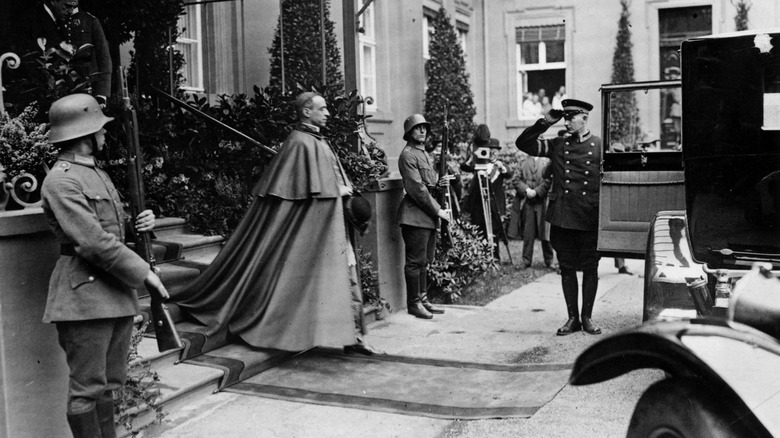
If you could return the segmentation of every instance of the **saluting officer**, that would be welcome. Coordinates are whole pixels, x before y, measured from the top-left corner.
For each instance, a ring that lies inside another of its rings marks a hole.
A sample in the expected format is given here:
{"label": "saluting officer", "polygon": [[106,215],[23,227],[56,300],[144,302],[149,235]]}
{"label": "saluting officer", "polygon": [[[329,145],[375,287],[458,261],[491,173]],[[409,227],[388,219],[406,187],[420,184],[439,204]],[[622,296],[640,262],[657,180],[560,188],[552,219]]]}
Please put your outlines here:
{"label": "saluting officer", "polygon": [[[42,207],[48,223],[61,245],[61,254],[51,276],[43,321],[56,323],[59,343],[65,352],[70,371],[67,410],[67,419],[74,437],[115,437],[113,391],[126,383],[127,361],[134,316],[140,312],[136,290],[146,285],[167,299],[168,294],[158,277],[144,260],[124,244],[125,220],[123,206],[116,189],[105,171],[97,167],[93,154],[102,150],[105,142],[105,124],[114,119],[104,116],[95,97],[85,94],[73,94],[55,101],[49,111],[50,128],[49,139],[60,151],[58,159],[42,184]],[[145,210],[136,218],[135,227],[138,232],[152,231],[155,220],[152,210]]]}
{"label": "saluting officer", "polygon": [[427,266],[434,260],[436,243],[436,232],[440,219],[449,220],[449,213],[441,207],[431,192],[437,187],[449,187],[449,177],[445,175],[437,182],[438,174],[434,167],[433,159],[425,150],[425,142],[431,126],[421,114],[414,114],[405,119],[403,139],[407,142],[399,157],[398,166],[402,177],[405,193],[399,208],[397,219],[401,227],[405,248],[405,258],[404,275],[406,284],[408,313],[422,319],[431,319],[434,314],[442,314],[445,310],[432,306],[427,297]]}
{"label": "saluting officer", "polygon": [[[591,134],[587,126],[589,112],[594,106],[584,101],[566,98],[562,102],[563,110],[552,109],[532,126],[523,131],[516,140],[516,147],[530,155],[550,157],[551,161],[553,180],[546,217],[551,226],[550,241],[557,254],[560,266],[563,292],[568,312],[568,321],[557,331],[557,335],[568,335],[581,329],[591,334],[600,334],[601,330],[591,320],[593,307],[597,292],[599,254],[597,250],[597,239],[600,179],[599,171],[601,158],[602,142],[600,138]],[[568,136],[542,140],[537,138],[563,117]],[[579,286],[576,273],[579,269],[583,272],[582,289],[583,300],[582,311],[578,313]]]}

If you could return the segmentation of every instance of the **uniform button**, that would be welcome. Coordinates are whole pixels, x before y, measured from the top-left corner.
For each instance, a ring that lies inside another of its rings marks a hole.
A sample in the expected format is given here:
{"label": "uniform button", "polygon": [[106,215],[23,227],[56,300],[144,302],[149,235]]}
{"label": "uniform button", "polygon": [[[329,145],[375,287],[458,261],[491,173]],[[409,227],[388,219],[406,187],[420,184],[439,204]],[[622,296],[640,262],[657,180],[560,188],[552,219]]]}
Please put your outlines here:
{"label": "uniform button", "polygon": [[593,155],[593,152],[588,152],[588,155]]}
{"label": "uniform button", "polygon": [[568,173],[571,171],[568,169],[566,169],[565,172]]}
{"label": "uniform button", "polygon": [[595,146],[595,143],[591,142],[593,143],[589,144],[593,147]]}
{"label": "uniform button", "polygon": [[586,164],[589,165],[592,163],[590,161],[586,161]]}
{"label": "uniform button", "polygon": [[92,282],[95,280],[93,276],[89,276],[91,277],[88,277],[88,279],[91,283]]}
{"label": "uniform button", "polygon": [[566,152],[565,150],[565,154],[569,154],[571,152],[567,150]]}
{"label": "uniform button", "polygon": [[565,142],[565,145],[569,145],[570,143],[569,142]]}
{"label": "uniform button", "polygon": [[587,171],[583,172],[587,175],[589,175],[589,171]]}
{"label": "uniform button", "polygon": [[585,193],[583,190],[582,195],[586,195],[586,191]]}
{"label": "uniform button", "polygon": [[569,190],[567,189],[563,192],[568,193],[569,193]]}
{"label": "uniform button", "polygon": [[586,181],[584,181],[584,185],[588,185],[588,182]]}
{"label": "uniform button", "polygon": [[568,160],[567,159],[566,164],[570,164],[570,161]]}
{"label": "uniform button", "polygon": [[565,182],[568,184],[569,182],[570,184],[570,180],[568,178]]}

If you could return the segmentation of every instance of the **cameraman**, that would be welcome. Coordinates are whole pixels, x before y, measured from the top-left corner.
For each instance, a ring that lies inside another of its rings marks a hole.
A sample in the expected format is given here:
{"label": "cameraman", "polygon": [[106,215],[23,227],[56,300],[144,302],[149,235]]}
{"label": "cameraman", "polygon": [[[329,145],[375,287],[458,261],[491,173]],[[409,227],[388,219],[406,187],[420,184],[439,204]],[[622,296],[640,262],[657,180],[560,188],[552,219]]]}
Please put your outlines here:
{"label": "cameraman", "polygon": [[500,260],[498,241],[496,237],[503,235],[501,218],[506,214],[506,199],[504,187],[504,181],[511,178],[513,174],[498,158],[498,153],[501,148],[498,140],[490,137],[490,130],[486,125],[482,124],[477,127],[472,141],[473,151],[471,155],[461,166],[461,170],[474,173],[468,188],[468,198],[463,208],[470,216],[471,223],[476,226],[488,237],[486,214],[483,208],[482,193],[480,189],[478,174],[482,172],[487,176],[489,183],[489,193],[490,199],[485,201],[489,202],[489,212],[492,226],[490,231],[493,235],[493,245],[494,259]]}

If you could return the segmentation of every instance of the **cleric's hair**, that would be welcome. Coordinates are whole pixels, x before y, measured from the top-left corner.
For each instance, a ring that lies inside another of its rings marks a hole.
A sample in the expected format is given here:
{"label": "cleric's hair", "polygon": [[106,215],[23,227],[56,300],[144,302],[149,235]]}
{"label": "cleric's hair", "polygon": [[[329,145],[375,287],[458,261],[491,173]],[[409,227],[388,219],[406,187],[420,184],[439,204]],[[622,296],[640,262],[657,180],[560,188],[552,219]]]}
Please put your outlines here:
{"label": "cleric's hair", "polygon": [[303,116],[303,110],[306,108],[312,108],[312,103],[314,98],[321,95],[317,93],[313,92],[304,92],[299,94],[296,98],[295,103],[296,112],[299,118]]}

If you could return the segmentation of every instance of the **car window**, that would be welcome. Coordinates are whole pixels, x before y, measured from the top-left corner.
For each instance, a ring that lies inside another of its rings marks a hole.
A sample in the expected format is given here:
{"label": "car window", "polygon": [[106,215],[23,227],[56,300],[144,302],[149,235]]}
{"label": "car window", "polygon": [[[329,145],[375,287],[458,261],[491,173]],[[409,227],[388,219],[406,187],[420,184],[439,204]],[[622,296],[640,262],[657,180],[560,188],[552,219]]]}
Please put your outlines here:
{"label": "car window", "polygon": [[678,86],[636,90],[613,90],[609,94],[607,141],[605,143],[605,154],[674,152],[681,150],[681,125],[682,113],[681,90]]}

